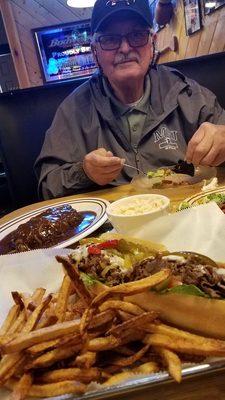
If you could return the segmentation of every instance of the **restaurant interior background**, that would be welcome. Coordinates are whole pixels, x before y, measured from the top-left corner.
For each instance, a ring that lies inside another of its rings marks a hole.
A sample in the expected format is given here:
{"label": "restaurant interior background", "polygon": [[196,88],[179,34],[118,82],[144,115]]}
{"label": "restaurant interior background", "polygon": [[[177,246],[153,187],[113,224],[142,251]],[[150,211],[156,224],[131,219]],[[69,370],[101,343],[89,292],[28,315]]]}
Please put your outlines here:
{"label": "restaurant interior background", "polygon": [[[43,81],[40,70],[33,36],[31,30],[35,28],[89,19],[93,8],[72,8],[67,5],[67,0],[1,0],[0,2],[2,15],[15,68],[20,88],[42,85]],[[216,2],[210,1],[211,9],[215,11],[207,15],[206,6],[208,0],[201,0],[200,9],[200,19],[197,23],[197,30],[192,32],[187,32],[184,13],[184,3],[186,10],[186,23],[187,21],[187,6],[191,6],[194,11],[199,4],[196,0],[188,1],[178,0],[174,0],[174,13],[169,23],[162,29],[158,33],[158,49],[161,50],[171,46],[171,37],[176,35],[178,45],[174,51],[167,51],[162,54],[159,61],[161,63],[220,52],[225,51],[225,37],[224,33],[225,19],[225,7],[221,7],[225,2],[222,0]],[[3,30],[1,28],[0,33],[0,43],[2,43]],[[213,3],[218,4],[213,8]],[[200,25],[198,30],[198,22]]]}
{"label": "restaurant interior background", "polygon": [[[0,92],[6,92],[20,88],[20,89],[45,85],[41,69],[34,37],[33,30],[37,28],[47,27],[91,19],[92,7],[82,8],[74,8],[69,6],[66,0],[0,0]],[[210,54],[225,52],[225,37],[224,33],[225,19],[225,0],[149,0],[151,8],[155,11],[155,17],[158,11],[158,19],[160,19],[159,8],[164,9],[164,19],[166,7],[169,7],[165,18],[169,21],[166,25],[160,26],[155,22],[155,26],[158,36],[158,63],[164,63],[172,61],[193,58]],[[6,212],[9,196],[7,182],[3,167],[0,159],[0,216]]]}

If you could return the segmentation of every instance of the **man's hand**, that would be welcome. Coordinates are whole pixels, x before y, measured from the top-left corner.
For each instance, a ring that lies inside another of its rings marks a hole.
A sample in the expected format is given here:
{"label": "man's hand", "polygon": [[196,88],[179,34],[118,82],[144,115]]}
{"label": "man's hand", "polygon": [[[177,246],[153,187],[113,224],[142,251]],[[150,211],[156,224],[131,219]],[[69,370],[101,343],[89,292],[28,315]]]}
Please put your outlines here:
{"label": "man's hand", "polygon": [[195,165],[218,166],[225,161],[225,125],[215,125],[208,122],[203,122],[200,126],[191,139],[188,144],[186,156],[186,161]]}
{"label": "man's hand", "polygon": [[93,151],[87,154],[84,159],[83,164],[83,168],[87,176],[93,181],[99,185],[105,185],[111,182],[119,175],[125,161],[125,160],[118,157],[113,156],[113,155],[110,151],[106,151],[103,147]]}

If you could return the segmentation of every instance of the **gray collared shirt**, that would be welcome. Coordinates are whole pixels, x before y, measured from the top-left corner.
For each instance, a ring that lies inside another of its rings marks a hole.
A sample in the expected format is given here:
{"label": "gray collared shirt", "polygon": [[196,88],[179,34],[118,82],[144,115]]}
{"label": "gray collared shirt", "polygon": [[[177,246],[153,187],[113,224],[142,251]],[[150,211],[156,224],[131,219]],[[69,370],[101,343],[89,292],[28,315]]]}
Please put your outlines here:
{"label": "gray collared shirt", "polygon": [[121,125],[121,129],[126,137],[133,147],[137,147],[137,145],[142,135],[143,129],[145,124],[146,116],[150,110],[149,98],[150,96],[150,89],[151,85],[149,76],[146,76],[145,81],[145,89],[144,94],[140,100],[134,104],[130,104],[126,105],[122,103],[117,99],[113,93],[111,88],[107,81],[103,78],[103,83],[105,91],[107,95],[111,100],[113,112],[115,117]]}

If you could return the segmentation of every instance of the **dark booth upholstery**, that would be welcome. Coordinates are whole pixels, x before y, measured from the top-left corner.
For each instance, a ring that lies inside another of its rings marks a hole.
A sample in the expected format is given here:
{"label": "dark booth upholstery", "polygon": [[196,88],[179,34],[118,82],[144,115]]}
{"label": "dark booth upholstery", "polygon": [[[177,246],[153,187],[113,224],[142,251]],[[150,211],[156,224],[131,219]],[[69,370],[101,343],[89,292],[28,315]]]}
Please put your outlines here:
{"label": "dark booth upholstery", "polygon": [[[64,98],[86,79],[82,79],[46,85],[41,87],[26,89],[0,94],[0,157],[4,165],[9,187],[11,205],[13,209],[38,201],[37,190],[37,181],[33,171],[33,164],[39,153],[44,139],[45,133],[52,121],[56,110],[58,106]],[[204,86],[211,90],[216,94],[221,105],[225,109],[225,53],[217,54],[179,61],[166,64],[179,70],[189,77],[197,81]]]}

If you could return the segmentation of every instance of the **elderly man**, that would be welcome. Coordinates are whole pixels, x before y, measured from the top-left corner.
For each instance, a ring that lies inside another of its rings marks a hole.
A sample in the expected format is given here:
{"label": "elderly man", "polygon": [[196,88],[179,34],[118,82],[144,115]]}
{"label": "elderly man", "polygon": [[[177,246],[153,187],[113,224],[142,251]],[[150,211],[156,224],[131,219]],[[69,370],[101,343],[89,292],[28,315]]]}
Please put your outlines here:
{"label": "elderly man", "polygon": [[218,165],[225,161],[225,111],[221,108],[213,94],[193,81],[185,77],[179,72],[163,66],[154,66],[155,35],[152,31],[152,21],[148,0],[97,0],[94,7],[91,21],[93,37],[92,48],[94,56],[99,68],[97,73],[65,99],[58,109],[54,120],[46,135],[45,143],[36,164],[40,177],[40,190],[44,198],[58,197],[108,184],[119,185],[130,181],[135,172],[124,166],[124,162],[146,171],[151,168],[176,163],[180,158],[196,164],[209,165]]}

